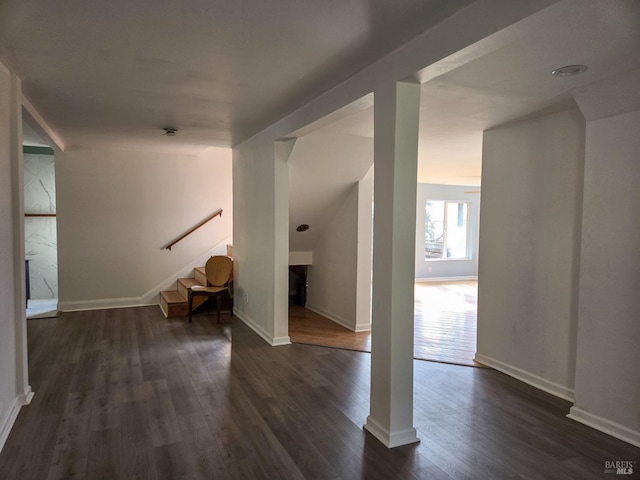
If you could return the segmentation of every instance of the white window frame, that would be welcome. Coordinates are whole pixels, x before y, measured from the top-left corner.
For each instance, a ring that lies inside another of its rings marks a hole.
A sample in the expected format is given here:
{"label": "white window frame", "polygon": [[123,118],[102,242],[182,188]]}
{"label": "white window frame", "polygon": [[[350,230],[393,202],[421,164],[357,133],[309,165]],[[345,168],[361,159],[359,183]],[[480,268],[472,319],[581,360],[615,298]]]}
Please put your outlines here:
{"label": "white window frame", "polygon": [[467,201],[457,200],[427,199],[425,202],[425,222],[426,220],[426,211],[427,203],[432,202],[439,202],[444,203],[444,230],[442,254],[446,256],[447,246],[447,221],[447,208],[448,204],[467,204],[466,219],[466,255],[462,257],[449,258],[445,256],[438,258],[428,258],[426,248],[427,239],[426,226],[424,231],[425,233],[424,249],[425,261],[429,262],[434,261],[438,262],[445,261],[458,261],[471,260],[472,258],[470,241],[471,235],[470,215],[471,213],[471,202]]}

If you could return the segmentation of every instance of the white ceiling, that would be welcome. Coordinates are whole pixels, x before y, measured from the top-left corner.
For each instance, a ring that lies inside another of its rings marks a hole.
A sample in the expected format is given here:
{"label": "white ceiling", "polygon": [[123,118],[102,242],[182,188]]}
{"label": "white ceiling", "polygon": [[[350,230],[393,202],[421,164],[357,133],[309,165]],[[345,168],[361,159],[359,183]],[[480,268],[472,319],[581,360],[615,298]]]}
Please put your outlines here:
{"label": "white ceiling", "polygon": [[[473,1],[469,0],[338,0],[318,2],[282,0],[276,5],[260,0],[225,2],[193,0],[186,6],[170,0],[101,2],[29,0],[3,0],[0,4],[0,58],[22,78],[25,95],[67,146],[95,146],[198,153],[208,146],[229,146],[283,116]],[[565,0],[535,15],[535,28],[520,28],[523,34],[510,44],[424,84],[422,95],[419,177],[421,182],[479,184],[481,131],[533,112],[570,105],[570,90],[622,70],[637,67],[640,60],[640,0]],[[372,110],[355,109],[355,114],[330,126],[325,130],[371,137],[373,133]],[[550,69],[572,63],[585,63],[590,68],[583,76],[559,80],[548,75]],[[170,138],[161,135],[163,126],[177,126],[180,135]]]}
{"label": "white ceiling", "polygon": [[[482,131],[513,120],[576,107],[571,91],[623,72],[640,68],[640,0],[572,0],[560,3],[538,14],[511,43],[423,84],[421,94],[418,182],[478,186],[481,182]],[[360,149],[366,164],[361,157],[350,171],[344,165],[345,159],[331,149],[337,140],[345,149],[351,136],[353,145],[363,145],[366,138],[373,144],[373,97],[369,96],[335,114],[336,120],[318,121],[318,129],[303,129],[302,134],[315,145],[315,152],[295,147],[290,164],[291,195],[290,204],[290,244],[293,250],[311,249],[318,236],[313,230],[322,232],[339,206],[331,207],[337,196],[329,196],[328,189],[344,192],[366,173],[366,167],[373,162],[373,151]],[[589,68],[584,74],[569,78],[557,78],[550,75],[551,70],[569,64],[586,64]],[[313,227],[303,235],[292,231],[300,223],[308,223]],[[336,178],[336,169],[345,170],[341,184]]]}
{"label": "white ceiling", "polygon": [[[5,0],[0,1],[0,59],[21,77],[25,95],[67,147],[86,146],[198,153],[208,146],[230,146],[279,119],[473,1],[469,0],[329,0],[321,2],[282,0],[277,3],[258,0],[176,2],[171,0],[90,2],[83,1]],[[510,43],[423,84],[420,124],[419,177],[420,182],[472,185],[480,185],[482,131],[513,119],[573,106],[572,90],[640,66],[640,0],[564,0],[519,23]],[[290,167],[300,186],[292,191],[292,223],[327,222],[314,209],[311,200],[334,191],[334,200],[355,181],[345,174],[342,186],[336,184],[332,169],[311,167],[312,162],[299,159]],[[373,115],[370,98],[321,124],[322,128],[311,135],[373,136]],[[549,70],[576,62],[590,66],[585,74],[571,78],[551,78]],[[161,129],[169,125],[180,129],[177,137],[163,137]],[[367,170],[360,164],[354,174]]]}
{"label": "white ceiling", "polygon": [[[480,185],[482,136],[484,130],[522,117],[575,107],[571,92],[578,88],[625,71],[640,68],[640,2],[635,0],[600,0],[596,1],[575,0],[563,2],[540,13],[534,21],[544,28],[525,29],[518,40],[423,84],[421,95],[420,133],[418,182],[466,185]],[[373,106],[356,112],[324,127],[322,131],[373,137]],[[571,78],[557,78],[550,75],[551,70],[569,64],[586,64],[589,68],[585,74]]]}
{"label": "white ceiling", "polygon": [[[350,0],[296,1],[237,0],[233,1],[111,0],[107,2],[28,0],[3,0],[0,4],[0,58],[21,77],[25,95],[67,146],[96,146],[198,153],[207,146],[229,147],[279,119],[472,2],[468,0]],[[161,137],[162,126],[178,127],[179,136],[169,139]]]}

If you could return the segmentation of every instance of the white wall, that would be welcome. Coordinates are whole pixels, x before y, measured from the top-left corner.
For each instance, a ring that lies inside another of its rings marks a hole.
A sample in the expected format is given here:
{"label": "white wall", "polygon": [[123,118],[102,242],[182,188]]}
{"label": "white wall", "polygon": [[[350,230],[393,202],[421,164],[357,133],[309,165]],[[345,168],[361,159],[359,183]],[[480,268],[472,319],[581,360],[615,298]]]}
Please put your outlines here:
{"label": "white wall", "polygon": [[308,270],[307,307],[324,315],[350,329],[355,329],[356,321],[356,303],[358,228],[358,184],[354,184],[345,200],[318,240],[313,251],[314,263]]}
{"label": "white wall", "polygon": [[[343,203],[351,186],[362,179],[370,169],[373,163],[373,138],[351,135],[329,131],[321,131],[298,138],[289,160],[289,237],[290,249],[294,251],[303,251],[312,250],[319,238],[326,230],[327,226]],[[309,224],[311,228],[302,234],[295,229],[301,224]]]}
{"label": "white wall", "polygon": [[[30,279],[30,299],[45,299],[58,298],[57,234],[57,222],[55,217],[29,217],[24,219],[25,227],[25,241],[26,259],[30,261],[29,265]],[[24,161],[24,191],[25,213],[56,213],[55,172],[54,155],[27,153],[23,155]]]}
{"label": "white wall", "polygon": [[[309,270],[308,307],[351,329],[363,330],[365,323],[369,325],[370,311],[366,316],[368,321],[356,320],[356,302],[359,294],[369,303],[371,297],[364,294],[370,290],[371,249],[366,247],[367,239],[358,237],[358,222],[369,221],[368,231],[371,232],[371,211],[367,210],[357,221],[358,204],[357,192],[360,185],[354,185],[337,213],[324,230],[313,251],[314,264]],[[480,210],[480,195],[463,193],[472,190],[478,187],[424,184],[418,184],[417,193],[416,236],[416,279],[464,277],[477,276],[478,250],[478,226]],[[470,203],[470,249],[473,257],[468,260],[434,261],[429,262],[424,259],[424,207],[427,199],[463,201]],[[364,292],[358,293],[355,288],[358,264],[354,255],[358,255],[358,247],[365,248],[364,254],[370,261],[361,260],[360,266],[369,268],[369,281]],[[428,272],[428,266],[432,266],[432,271]]]}
{"label": "white wall", "polygon": [[21,89],[20,80],[9,72],[0,62],[0,250],[2,257],[0,264],[0,450],[1,450],[22,405],[29,403],[32,393],[28,384],[27,361],[24,260],[23,201],[23,188],[21,144],[22,144]]}
{"label": "white wall", "polygon": [[[282,238],[277,224],[288,224],[288,205],[277,201],[281,191],[287,188],[276,174],[274,142],[290,137],[291,133],[303,128],[385,85],[418,73],[423,82],[498,48],[517,32],[507,27],[552,4],[555,0],[533,0],[525,2],[475,2],[462,11],[421,35],[332,89],[318,96],[294,112],[253,136],[234,145],[234,252],[238,261],[235,289],[249,296],[249,302],[240,298],[234,307],[237,314],[263,336],[273,332],[274,327],[284,323],[287,309],[288,276],[286,270],[288,251],[281,253],[282,245],[288,245],[288,238]],[[276,257],[282,258],[277,267],[285,272],[276,271]],[[274,297],[277,288],[284,293]],[[446,57],[446,64],[437,64]]]}
{"label": "white wall", "polygon": [[[478,255],[478,241],[480,206],[480,194],[467,194],[463,192],[478,191],[478,187],[428,184],[418,183],[417,188],[416,231],[415,274],[417,280],[424,279],[461,277],[477,277]],[[427,200],[443,200],[469,202],[469,247],[471,254],[471,258],[467,260],[425,260],[425,208]]]}
{"label": "white wall", "polygon": [[[640,218],[638,211],[640,200],[640,110],[587,122],[582,239],[582,253],[580,267],[579,319],[575,398],[575,406],[571,411],[571,416],[606,431],[611,430],[640,446],[640,375],[637,370],[640,363]],[[636,99],[640,99],[635,80]]]}
{"label": "white wall", "polygon": [[276,158],[274,143],[253,139],[233,149],[234,220],[233,225],[235,266],[234,277],[234,313],[272,345],[288,343],[288,280],[289,276],[288,191],[288,171],[285,159]]}
{"label": "white wall", "polygon": [[373,208],[374,168],[372,165],[368,172],[358,183],[357,253],[356,292],[356,308],[355,331],[365,331],[371,329],[372,302],[373,248]]}
{"label": "white wall", "polygon": [[584,119],[577,109],[500,126],[485,132],[483,141],[482,198],[480,231],[478,321],[478,359],[566,398],[573,398],[577,319],[577,298],[581,208],[584,159]]}
{"label": "white wall", "polygon": [[289,251],[289,265],[309,265],[313,264],[313,251]]}
{"label": "white wall", "polygon": [[365,176],[352,186],[343,202],[316,242],[313,251],[314,262],[308,271],[307,307],[354,331],[370,331],[371,315],[372,236],[373,190],[373,166]]}
{"label": "white wall", "polygon": [[0,63],[0,227],[0,251],[2,251],[2,262],[0,262],[0,449],[13,420],[10,418],[17,397],[16,386],[16,376],[15,323],[17,314],[14,301],[15,297],[14,265],[12,257],[14,246],[12,182],[10,142],[10,123],[11,81],[9,72]]}
{"label": "white wall", "polygon": [[[58,202],[59,278],[59,305],[62,310],[156,303],[158,291],[170,286],[177,276],[186,274],[185,267],[196,261],[203,263],[209,250],[216,245],[229,243],[232,232],[232,189],[231,150],[211,148],[197,157],[119,150],[73,150],[56,155],[56,175]],[[219,208],[224,209],[222,214],[173,247],[172,251],[161,251],[162,246],[180,235]]]}

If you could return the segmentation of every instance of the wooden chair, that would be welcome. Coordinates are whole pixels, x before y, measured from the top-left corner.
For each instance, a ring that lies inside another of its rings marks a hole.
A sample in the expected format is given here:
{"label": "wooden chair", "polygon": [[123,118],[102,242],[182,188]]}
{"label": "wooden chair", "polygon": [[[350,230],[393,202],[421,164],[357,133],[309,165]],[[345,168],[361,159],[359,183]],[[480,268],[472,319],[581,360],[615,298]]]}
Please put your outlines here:
{"label": "wooden chair", "polygon": [[220,323],[220,297],[224,296],[232,310],[231,298],[229,292],[229,284],[232,279],[233,271],[233,261],[231,257],[225,256],[213,256],[205,263],[205,272],[207,280],[207,286],[194,286],[189,289],[188,303],[189,317],[189,322],[192,322],[192,311],[193,297],[198,296],[215,297],[217,302],[217,315],[218,323]]}

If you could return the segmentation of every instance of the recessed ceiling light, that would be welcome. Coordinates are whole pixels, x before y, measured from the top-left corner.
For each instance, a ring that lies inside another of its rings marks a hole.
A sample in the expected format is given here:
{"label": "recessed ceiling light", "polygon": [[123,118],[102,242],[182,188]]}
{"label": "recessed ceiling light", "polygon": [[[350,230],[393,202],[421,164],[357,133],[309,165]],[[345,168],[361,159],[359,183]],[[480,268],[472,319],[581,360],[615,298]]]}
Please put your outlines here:
{"label": "recessed ceiling light", "polygon": [[299,232],[304,232],[308,230],[310,228],[308,224],[301,224],[295,229]]}
{"label": "recessed ceiling light", "polygon": [[584,65],[569,65],[553,70],[551,73],[552,76],[559,77],[568,77],[577,75],[582,73],[586,71],[588,67]]}
{"label": "recessed ceiling light", "polygon": [[163,128],[164,131],[166,136],[175,136],[177,133],[177,129],[168,127],[167,128]]}

